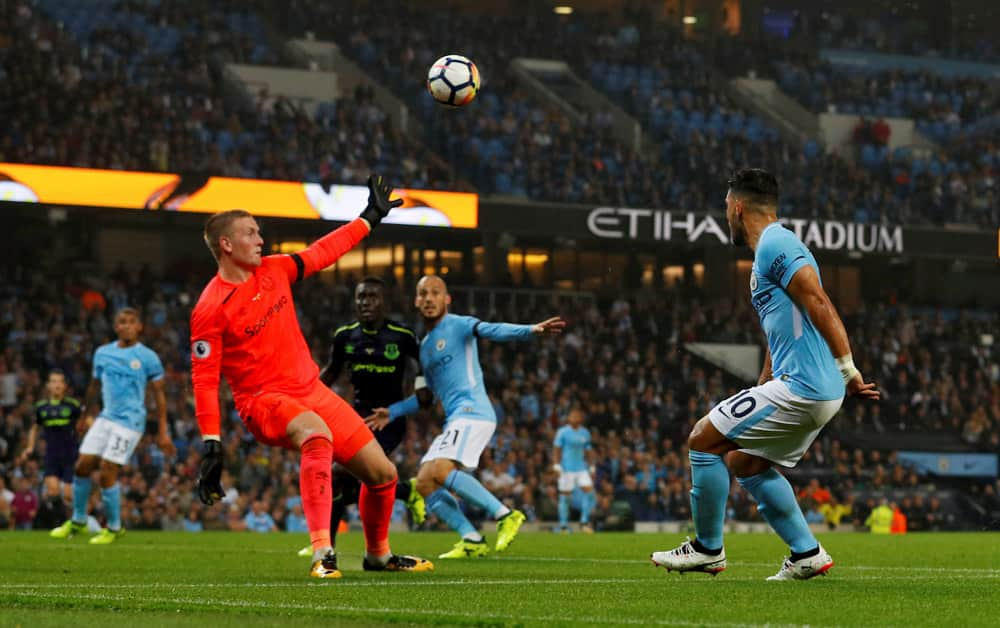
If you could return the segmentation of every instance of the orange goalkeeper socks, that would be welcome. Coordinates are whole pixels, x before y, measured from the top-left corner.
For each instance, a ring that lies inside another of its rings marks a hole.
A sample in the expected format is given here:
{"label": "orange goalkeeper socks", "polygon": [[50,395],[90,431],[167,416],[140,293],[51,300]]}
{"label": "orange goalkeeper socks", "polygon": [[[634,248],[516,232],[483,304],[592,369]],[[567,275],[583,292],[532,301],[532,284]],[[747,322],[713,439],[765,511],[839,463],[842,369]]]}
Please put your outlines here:
{"label": "orange goalkeeper socks", "polygon": [[300,495],[313,549],[316,550],[331,546],[329,523],[332,504],[332,487],[330,470],[332,465],[333,449],[331,441],[324,436],[314,436],[302,444],[301,451],[300,476]]}
{"label": "orange goalkeeper socks", "polygon": [[390,481],[377,486],[362,485],[359,500],[359,511],[363,526],[366,545],[366,551],[368,555],[376,557],[386,556],[390,553],[388,535],[391,516],[394,504],[397,479],[394,478]]}

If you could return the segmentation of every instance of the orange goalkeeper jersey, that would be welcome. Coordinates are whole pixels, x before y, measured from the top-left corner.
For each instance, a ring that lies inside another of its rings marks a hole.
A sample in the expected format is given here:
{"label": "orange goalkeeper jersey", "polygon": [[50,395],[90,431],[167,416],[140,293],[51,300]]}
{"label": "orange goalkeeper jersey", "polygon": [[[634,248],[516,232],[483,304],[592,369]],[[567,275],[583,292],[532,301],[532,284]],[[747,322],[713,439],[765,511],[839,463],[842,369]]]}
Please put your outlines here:
{"label": "orange goalkeeper jersey", "polygon": [[298,323],[291,292],[291,284],[331,265],[367,235],[369,229],[365,220],[356,220],[330,233],[299,253],[264,257],[261,264],[246,281],[236,284],[225,281],[217,274],[204,289],[191,315],[192,374],[197,420],[203,437],[218,437],[220,433],[219,386],[220,375],[224,376],[232,390],[237,410],[242,411],[254,395],[265,392],[305,393],[318,379],[318,370]]}

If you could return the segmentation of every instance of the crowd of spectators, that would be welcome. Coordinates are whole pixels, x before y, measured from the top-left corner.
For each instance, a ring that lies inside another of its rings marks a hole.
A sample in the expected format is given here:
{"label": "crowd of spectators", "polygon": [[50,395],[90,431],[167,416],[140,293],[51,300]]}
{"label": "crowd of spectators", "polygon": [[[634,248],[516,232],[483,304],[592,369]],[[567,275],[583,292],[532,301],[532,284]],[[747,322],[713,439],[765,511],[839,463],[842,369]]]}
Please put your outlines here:
{"label": "crowd of spectators", "polygon": [[[458,11],[429,11],[401,0],[385,4],[290,1],[277,10],[264,3],[216,3],[208,10],[193,2],[165,3],[104,0],[83,6],[67,0],[46,0],[35,5],[22,0],[4,4],[0,13],[0,96],[7,105],[8,132],[0,142],[0,160],[35,163],[359,184],[373,168],[405,187],[456,188],[470,182],[481,194],[508,194],[539,200],[703,210],[719,207],[728,173],[749,163],[774,169],[783,183],[784,212],[802,217],[913,224],[960,222],[991,228],[1000,220],[993,173],[1000,158],[996,144],[968,158],[949,145],[929,159],[872,147],[857,166],[822,150],[816,143],[790,144],[758,118],[734,104],[715,77],[755,56],[729,41],[706,50],[646,13],[625,11],[613,16],[582,13],[562,17],[546,12],[498,17]],[[397,131],[366,88],[312,109],[265,92],[242,99],[223,90],[222,62],[282,63],[270,27],[280,29],[279,36],[300,36],[307,30],[338,42],[370,75],[398,93],[419,115],[425,132],[423,144]],[[875,109],[881,99],[944,119],[929,122],[934,129],[957,116],[963,120],[960,142],[976,142],[987,131],[973,122],[993,107],[996,91],[974,81],[951,85],[951,94],[934,93],[939,80],[924,74],[913,77],[878,76],[870,81],[826,81],[820,91],[811,72],[793,72],[809,97],[827,99],[832,89]],[[562,59],[639,120],[658,148],[638,154],[614,135],[608,111],[572,118],[523,89],[507,68],[510,61],[520,56]],[[442,42],[476,60],[484,78],[483,90],[473,106],[450,112],[433,103],[423,88],[426,73]],[[794,67],[787,53],[778,48],[766,50],[766,66]],[[399,30],[381,18],[387,11],[408,28]]]}
{"label": "crowd of spectators", "polygon": [[[572,401],[583,403],[594,439],[597,503],[594,518],[599,528],[628,527],[635,520],[689,520],[686,436],[697,419],[744,384],[681,348],[690,341],[759,342],[757,317],[746,303],[706,298],[692,288],[676,288],[605,301],[571,302],[560,296],[535,306],[470,312],[487,319],[536,320],[558,312],[571,322],[566,334],[531,347],[482,343],[480,354],[487,386],[499,419],[497,432],[480,465],[480,478],[507,502],[525,510],[534,521],[555,520],[557,501],[551,455],[553,436]],[[141,306],[145,323],[143,341],[158,353],[164,363],[168,414],[178,455],[169,461],[147,435],[122,473],[124,526],[137,529],[294,531],[303,529],[295,453],[256,444],[227,402],[223,430],[226,500],[206,509],[192,495],[201,449],[190,385],[187,320],[201,283],[196,279],[162,280],[147,273],[112,272],[103,282],[93,277],[47,277],[37,270],[5,267],[0,306],[0,476],[6,483],[0,503],[0,526],[47,528],[65,516],[58,483],[43,483],[41,447],[23,463],[17,460],[33,418],[31,405],[42,393],[42,377],[59,367],[78,396],[88,383],[90,356],[97,345],[111,339],[110,313],[127,303]],[[862,371],[879,383],[886,401],[868,408],[850,401],[791,476],[810,519],[861,526],[880,498],[890,493],[931,529],[963,526],[949,493],[938,493],[930,479],[900,464],[892,447],[898,434],[931,433],[959,448],[1000,452],[1000,357],[988,337],[999,329],[997,312],[926,310],[877,306],[845,317],[856,359]],[[352,317],[349,285],[330,285],[317,277],[298,286],[299,319],[318,361],[325,360],[329,331]],[[403,477],[413,474],[425,449],[441,427],[441,416],[418,415],[394,459]],[[736,520],[758,520],[754,505],[735,484],[728,510]],[[389,305],[396,319],[415,322],[405,288],[389,290]],[[990,504],[998,487],[974,484],[975,498]],[[877,435],[880,447],[851,444],[858,434]],[[102,513],[96,496],[91,507],[95,526]],[[337,389],[349,398],[349,383],[340,380]],[[397,519],[405,519],[405,509],[398,503]],[[814,479],[826,493],[816,497]]]}
{"label": "crowd of spectators", "polygon": [[945,141],[961,133],[965,127],[995,113],[1000,102],[1000,91],[994,81],[970,76],[947,77],[930,70],[915,71],[891,70],[876,71],[838,66],[811,54],[786,54],[774,60],[774,72],[782,89],[794,97],[805,107],[815,112],[830,112],[914,119],[918,129],[926,133],[935,141]]}
{"label": "crowd of spectators", "polygon": [[897,0],[870,0],[865,2],[842,3],[837,6],[803,3],[794,10],[772,11],[763,18],[763,30],[771,35],[797,42],[807,42],[810,46],[887,54],[946,58],[983,63],[1000,62],[1000,50],[989,33],[991,22],[995,22],[996,12],[979,5],[949,2],[902,3]]}
{"label": "crowd of spectators", "polygon": [[310,110],[300,103],[262,93],[248,100],[225,94],[221,78],[222,62],[277,64],[281,59],[270,49],[261,19],[238,2],[212,3],[211,8],[196,2],[101,2],[85,4],[48,0],[37,5],[19,1],[0,4],[0,98],[5,104],[6,132],[0,142],[0,161],[148,171],[196,172],[214,175],[361,184],[374,169],[402,185],[413,187],[446,187],[453,182],[449,168],[395,128],[373,100],[370,90],[362,88]]}
{"label": "crowd of spectators", "polygon": [[[718,47],[727,53],[701,48],[682,37],[679,31],[642,13],[611,16],[575,15],[568,19],[542,13],[488,20],[475,13],[422,11],[399,1],[389,8],[411,27],[401,34],[380,22],[379,13],[359,3],[349,11],[336,11],[322,3],[303,0],[291,3],[284,25],[294,35],[306,30],[336,41],[361,64],[423,114],[429,144],[463,172],[484,193],[516,194],[537,200],[606,203],[635,206],[665,206],[695,210],[715,207],[724,194],[725,173],[749,162],[773,169],[785,184],[783,211],[813,218],[913,224],[961,222],[990,227],[999,220],[993,178],[995,152],[970,162],[958,160],[945,149],[927,160],[905,152],[890,156],[885,150],[858,164],[824,152],[816,142],[794,145],[782,140],[773,128],[736,105],[715,80],[714,64],[727,71],[742,67],[745,50],[729,41]],[[517,56],[563,59],[642,123],[645,131],[660,149],[640,156],[612,137],[607,113],[588,116],[583,123],[572,123],[565,114],[524,93],[505,66]],[[445,40],[479,64],[485,84],[477,103],[461,111],[442,111],[423,91],[425,70],[440,53],[434,44]],[[962,95],[962,113],[978,117],[986,107],[972,90]],[[784,53],[777,47],[767,53],[768,67]]]}

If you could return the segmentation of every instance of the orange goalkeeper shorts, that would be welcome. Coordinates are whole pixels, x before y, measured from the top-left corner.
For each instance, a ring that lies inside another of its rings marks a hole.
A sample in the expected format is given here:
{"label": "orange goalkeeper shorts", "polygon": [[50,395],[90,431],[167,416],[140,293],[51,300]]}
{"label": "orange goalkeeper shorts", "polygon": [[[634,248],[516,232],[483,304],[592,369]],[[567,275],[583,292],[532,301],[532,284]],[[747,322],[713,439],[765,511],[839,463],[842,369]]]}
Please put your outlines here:
{"label": "orange goalkeeper shorts", "polygon": [[304,394],[293,395],[285,392],[263,392],[253,398],[244,413],[243,422],[255,438],[263,444],[291,449],[298,449],[287,436],[287,429],[290,422],[304,412],[312,411],[319,415],[327,425],[332,435],[335,461],[343,465],[354,457],[360,449],[374,438],[371,431],[351,406],[317,379],[312,388]]}

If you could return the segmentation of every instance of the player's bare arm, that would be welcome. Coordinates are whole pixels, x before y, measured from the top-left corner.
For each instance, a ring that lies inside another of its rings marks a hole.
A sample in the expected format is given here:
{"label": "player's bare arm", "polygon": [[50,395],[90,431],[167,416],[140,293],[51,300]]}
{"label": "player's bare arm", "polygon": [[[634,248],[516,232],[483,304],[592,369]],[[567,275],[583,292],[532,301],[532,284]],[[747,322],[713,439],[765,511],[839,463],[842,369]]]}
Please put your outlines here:
{"label": "player's bare arm", "polygon": [[324,366],[319,375],[320,380],[325,386],[330,387],[340,376],[342,372],[344,364],[344,357],[341,353],[340,349],[341,345],[335,341],[328,363]]}
{"label": "player's bare arm", "polygon": [[762,385],[773,378],[771,354],[770,352],[770,348],[765,342],[765,355],[761,373],[758,380],[758,385]]}
{"label": "player's bare arm", "polygon": [[35,422],[30,429],[26,446],[17,460],[18,464],[22,464],[33,454],[37,438],[38,426]]}
{"label": "player's bare arm", "polygon": [[169,433],[169,428],[167,418],[167,408],[164,379],[154,381],[147,386],[152,389],[153,395],[156,401],[158,421],[158,426],[157,445],[168,458],[173,458],[176,454],[176,450]]}
{"label": "player's bare arm", "polygon": [[88,385],[85,395],[85,403],[82,422],[84,431],[92,425],[101,405],[101,393],[102,387],[99,379],[94,377]]}
{"label": "player's bare arm", "polygon": [[843,323],[829,297],[820,284],[818,275],[812,267],[807,265],[797,271],[788,285],[788,293],[798,306],[804,309],[814,325],[826,341],[831,350],[844,377],[848,393],[866,400],[879,400],[880,393],[874,383],[865,383],[861,373],[854,365],[847,333]]}

